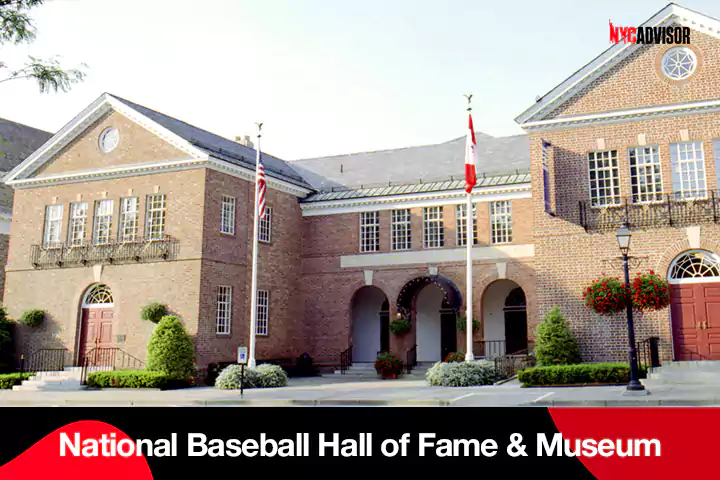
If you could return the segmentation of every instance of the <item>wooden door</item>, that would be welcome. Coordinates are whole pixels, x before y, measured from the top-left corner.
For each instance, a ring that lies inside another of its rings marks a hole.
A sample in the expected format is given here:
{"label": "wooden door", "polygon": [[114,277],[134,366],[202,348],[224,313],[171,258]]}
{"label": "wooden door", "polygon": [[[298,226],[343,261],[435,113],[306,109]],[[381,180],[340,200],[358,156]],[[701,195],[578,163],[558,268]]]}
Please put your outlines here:
{"label": "wooden door", "polygon": [[454,310],[450,309],[444,309],[440,311],[441,323],[441,360],[446,358],[448,354],[455,352],[457,349],[457,329],[456,314]]}
{"label": "wooden door", "polygon": [[700,360],[720,360],[720,283],[700,283],[698,284],[680,284],[671,286],[671,310],[675,360],[681,361]]}
{"label": "wooden door", "polygon": [[525,310],[507,310],[504,312],[505,320],[506,355],[521,353],[526,353],[528,348],[527,339],[527,315]]}
{"label": "wooden door", "polygon": [[102,308],[84,308],[82,314],[81,337],[79,342],[80,348],[80,360],[94,348],[109,348],[114,346],[113,339],[113,333],[114,311],[112,308],[108,309]]}

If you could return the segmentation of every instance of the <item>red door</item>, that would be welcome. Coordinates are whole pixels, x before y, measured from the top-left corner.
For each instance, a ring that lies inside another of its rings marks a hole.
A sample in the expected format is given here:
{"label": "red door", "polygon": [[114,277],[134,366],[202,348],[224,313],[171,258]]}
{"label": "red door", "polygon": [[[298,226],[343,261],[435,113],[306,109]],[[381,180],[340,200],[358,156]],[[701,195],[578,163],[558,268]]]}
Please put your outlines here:
{"label": "red door", "polygon": [[80,344],[80,360],[90,351],[94,348],[108,348],[114,346],[112,338],[114,315],[113,309],[93,308],[84,308],[82,314],[82,320]]}
{"label": "red door", "polygon": [[720,283],[703,283],[699,284],[684,284],[671,286],[671,309],[673,332],[675,359],[680,361],[685,360],[720,360]]}

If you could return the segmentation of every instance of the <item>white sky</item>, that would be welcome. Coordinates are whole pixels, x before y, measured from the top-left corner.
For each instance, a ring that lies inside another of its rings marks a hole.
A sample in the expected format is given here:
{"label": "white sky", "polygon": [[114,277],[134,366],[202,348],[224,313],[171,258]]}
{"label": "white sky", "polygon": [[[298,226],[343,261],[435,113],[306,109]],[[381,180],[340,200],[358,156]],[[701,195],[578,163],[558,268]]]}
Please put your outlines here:
{"label": "white sky", "polygon": [[[68,66],[86,62],[88,78],[69,93],[41,95],[31,81],[0,82],[0,117],[55,132],[103,92],[110,92],[226,137],[252,133],[255,120],[264,121],[263,150],[286,159],[301,158],[443,142],[464,135],[465,119],[463,92],[474,92],[475,129],[498,136],[522,133],[513,119],[533,102],[609,46],[608,19],[617,25],[638,25],[667,4],[652,0],[587,2],[572,1],[380,0],[52,0],[31,12],[38,30],[38,39],[30,45],[0,47],[0,61],[19,63],[29,54],[42,57],[58,54]],[[720,6],[709,0],[689,0],[682,5],[712,16],[720,16]]]}

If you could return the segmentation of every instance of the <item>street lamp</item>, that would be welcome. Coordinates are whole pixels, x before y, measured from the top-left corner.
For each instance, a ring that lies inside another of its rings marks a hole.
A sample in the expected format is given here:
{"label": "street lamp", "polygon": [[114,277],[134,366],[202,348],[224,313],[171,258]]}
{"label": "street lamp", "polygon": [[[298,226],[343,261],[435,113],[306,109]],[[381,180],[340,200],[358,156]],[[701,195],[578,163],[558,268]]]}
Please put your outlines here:
{"label": "street lamp", "polygon": [[[627,316],[629,345],[630,367],[630,378],[627,387],[627,391],[644,391],[645,389],[638,379],[639,375],[638,369],[633,318],[632,298],[628,295],[627,302]],[[629,293],[630,280],[629,275],[628,255],[631,239],[631,234],[627,225],[624,225],[616,231],[616,236],[622,256],[625,281],[625,285]]]}

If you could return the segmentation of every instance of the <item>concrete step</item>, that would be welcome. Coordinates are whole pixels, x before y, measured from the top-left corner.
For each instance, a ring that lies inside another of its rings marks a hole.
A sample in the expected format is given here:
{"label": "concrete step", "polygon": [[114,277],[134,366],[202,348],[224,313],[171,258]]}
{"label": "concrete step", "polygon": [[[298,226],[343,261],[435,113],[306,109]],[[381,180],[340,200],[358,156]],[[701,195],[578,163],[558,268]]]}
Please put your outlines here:
{"label": "concrete step", "polygon": [[720,386],[720,362],[704,361],[699,361],[695,362],[671,362],[664,364],[648,373],[648,377],[644,382],[647,386],[656,385],[705,385]]}
{"label": "concrete step", "polygon": [[22,384],[13,386],[12,391],[68,391],[81,390],[83,387],[80,382],[81,378],[81,367],[67,367],[63,370],[38,372],[33,376],[22,382]]}

